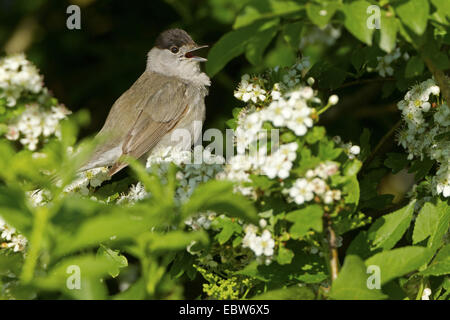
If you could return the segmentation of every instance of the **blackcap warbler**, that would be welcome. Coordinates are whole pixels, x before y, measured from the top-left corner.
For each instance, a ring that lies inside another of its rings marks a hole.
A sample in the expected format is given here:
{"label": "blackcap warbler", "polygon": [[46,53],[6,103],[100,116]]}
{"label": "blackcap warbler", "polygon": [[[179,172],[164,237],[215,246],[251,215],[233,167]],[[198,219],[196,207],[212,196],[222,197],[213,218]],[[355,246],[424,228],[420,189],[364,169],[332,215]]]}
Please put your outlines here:
{"label": "blackcap warbler", "polygon": [[[201,135],[201,125],[205,118],[205,106],[204,99],[208,92],[207,88],[210,84],[210,80],[206,74],[201,72],[199,63],[207,60],[195,55],[195,51],[206,46],[198,46],[186,32],[180,29],[171,29],[161,33],[158,37],[154,46],[148,53],[147,63],[145,71],[129,89],[118,98],[112,107],[102,128],[98,134],[100,143],[95,149],[90,159],[82,166],[81,171],[104,166],[110,167],[110,176],[128,165],[124,162],[119,161],[122,156],[129,156],[139,159],[145,159],[157,149],[172,146],[180,150],[189,150]],[[183,129],[191,136],[181,139],[172,139],[172,133],[177,129]]]}

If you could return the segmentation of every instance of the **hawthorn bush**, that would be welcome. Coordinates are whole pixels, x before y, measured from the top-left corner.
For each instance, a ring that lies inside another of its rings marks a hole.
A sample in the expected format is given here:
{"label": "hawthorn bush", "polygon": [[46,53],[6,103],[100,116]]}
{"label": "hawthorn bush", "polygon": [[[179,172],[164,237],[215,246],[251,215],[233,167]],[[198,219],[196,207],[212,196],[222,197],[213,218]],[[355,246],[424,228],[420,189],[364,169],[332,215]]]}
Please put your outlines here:
{"label": "hawthorn bush", "polygon": [[[246,0],[237,13],[231,30],[219,39],[209,52],[206,71],[211,78],[236,57],[244,55],[253,68],[235,81],[236,107],[226,124],[233,131],[231,156],[224,156],[220,144],[198,145],[191,151],[157,150],[144,165],[130,158],[131,175],[109,178],[106,167],[75,174],[94,146],[93,139],[78,139],[78,132],[90,119],[85,111],[71,114],[45,87],[38,69],[22,54],[4,56],[0,62],[0,296],[5,299],[187,299],[449,299],[450,287],[449,201],[450,195],[450,82],[445,73],[450,69],[450,4],[447,0],[373,1],[342,1]],[[359,133],[360,141],[344,141],[335,130],[328,134],[335,111],[344,106],[355,113],[361,106],[346,99],[346,90],[359,90],[367,82],[380,85],[379,99],[396,107],[388,116],[399,120],[377,140],[369,126]],[[402,186],[384,192],[389,182]]]}

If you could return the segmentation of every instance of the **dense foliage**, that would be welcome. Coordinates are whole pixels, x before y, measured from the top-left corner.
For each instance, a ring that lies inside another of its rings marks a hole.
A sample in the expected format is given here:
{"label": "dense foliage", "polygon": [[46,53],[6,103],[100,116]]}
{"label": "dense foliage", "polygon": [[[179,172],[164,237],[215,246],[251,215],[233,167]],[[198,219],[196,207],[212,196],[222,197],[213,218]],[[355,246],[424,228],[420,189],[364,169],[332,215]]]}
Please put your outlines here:
{"label": "dense foliage", "polygon": [[[177,299],[186,298],[223,299],[448,299],[450,291],[449,199],[450,195],[450,82],[445,73],[450,69],[450,6],[448,0],[372,1],[308,1],[282,0],[209,1],[213,12],[227,12],[217,20],[234,25],[211,48],[205,70],[215,81],[229,62],[243,54],[253,68],[246,67],[227,94],[241,104],[232,111],[226,124],[234,133],[233,156],[224,156],[217,144],[198,146],[189,153],[165,148],[152,155],[145,165],[128,158],[132,170],[111,179],[103,167],[76,175],[76,170],[94,148],[92,139],[79,137],[79,132],[90,120],[85,111],[70,113],[45,87],[36,67],[21,54],[11,54],[0,59],[0,297],[7,299],[65,298],[84,299]],[[368,92],[362,84],[375,84],[377,101],[395,106],[386,116],[391,128],[382,133],[371,125],[354,133],[360,139],[347,142],[348,130],[363,126],[363,120],[356,127],[336,116],[340,109],[348,113],[359,113]],[[372,26],[370,5],[377,5],[380,14],[379,29]],[[179,11],[184,6],[174,0]],[[351,96],[356,91],[363,99]]]}

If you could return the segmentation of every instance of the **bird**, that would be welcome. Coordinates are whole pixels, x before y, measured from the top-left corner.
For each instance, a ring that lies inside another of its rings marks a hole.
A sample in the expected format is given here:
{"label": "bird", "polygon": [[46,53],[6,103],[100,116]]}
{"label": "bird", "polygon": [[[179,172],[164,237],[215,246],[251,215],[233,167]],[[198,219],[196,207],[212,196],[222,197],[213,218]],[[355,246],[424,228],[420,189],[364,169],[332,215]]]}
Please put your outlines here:
{"label": "bird", "polygon": [[[142,160],[146,159],[156,150],[166,147],[175,147],[180,150],[190,150],[193,144],[201,138],[201,125],[205,119],[205,99],[211,82],[209,78],[200,68],[200,64],[208,59],[195,55],[196,51],[208,45],[198,46],[188,33],[181,29],[170,29],[163,32],[157,37],[153,48],[148,52],[145,70],[132,86],[117,99],[111,108],[103,126],[95,138],[100,142],[94,149],[90,157],[80,168],[78,172],[100,167],[108,167],[110,177],[127,166],[126,162],[120,160],[124,156],[128,156]],[[182,129],[190,136],[185,139],[173,139],[172,134],[178,129]]]}

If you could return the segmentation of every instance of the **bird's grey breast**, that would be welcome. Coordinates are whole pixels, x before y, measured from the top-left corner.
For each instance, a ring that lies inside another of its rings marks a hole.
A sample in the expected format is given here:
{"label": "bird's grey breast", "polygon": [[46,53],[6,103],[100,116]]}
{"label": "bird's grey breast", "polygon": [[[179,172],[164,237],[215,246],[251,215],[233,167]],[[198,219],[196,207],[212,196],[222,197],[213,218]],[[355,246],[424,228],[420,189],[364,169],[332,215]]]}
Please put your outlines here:
{"label": "bird's grey breast", "polygon": [[186,87],[183,104],[186,108],[185,115],[181,117],[174,129],[167,133],[153,150],[154,151],[171,146],[179,150],[190,150],[191,146],[201,138],[202,130],[202,126],[205,119],[205,97],[209,90],[204,86],[185,82]]}

